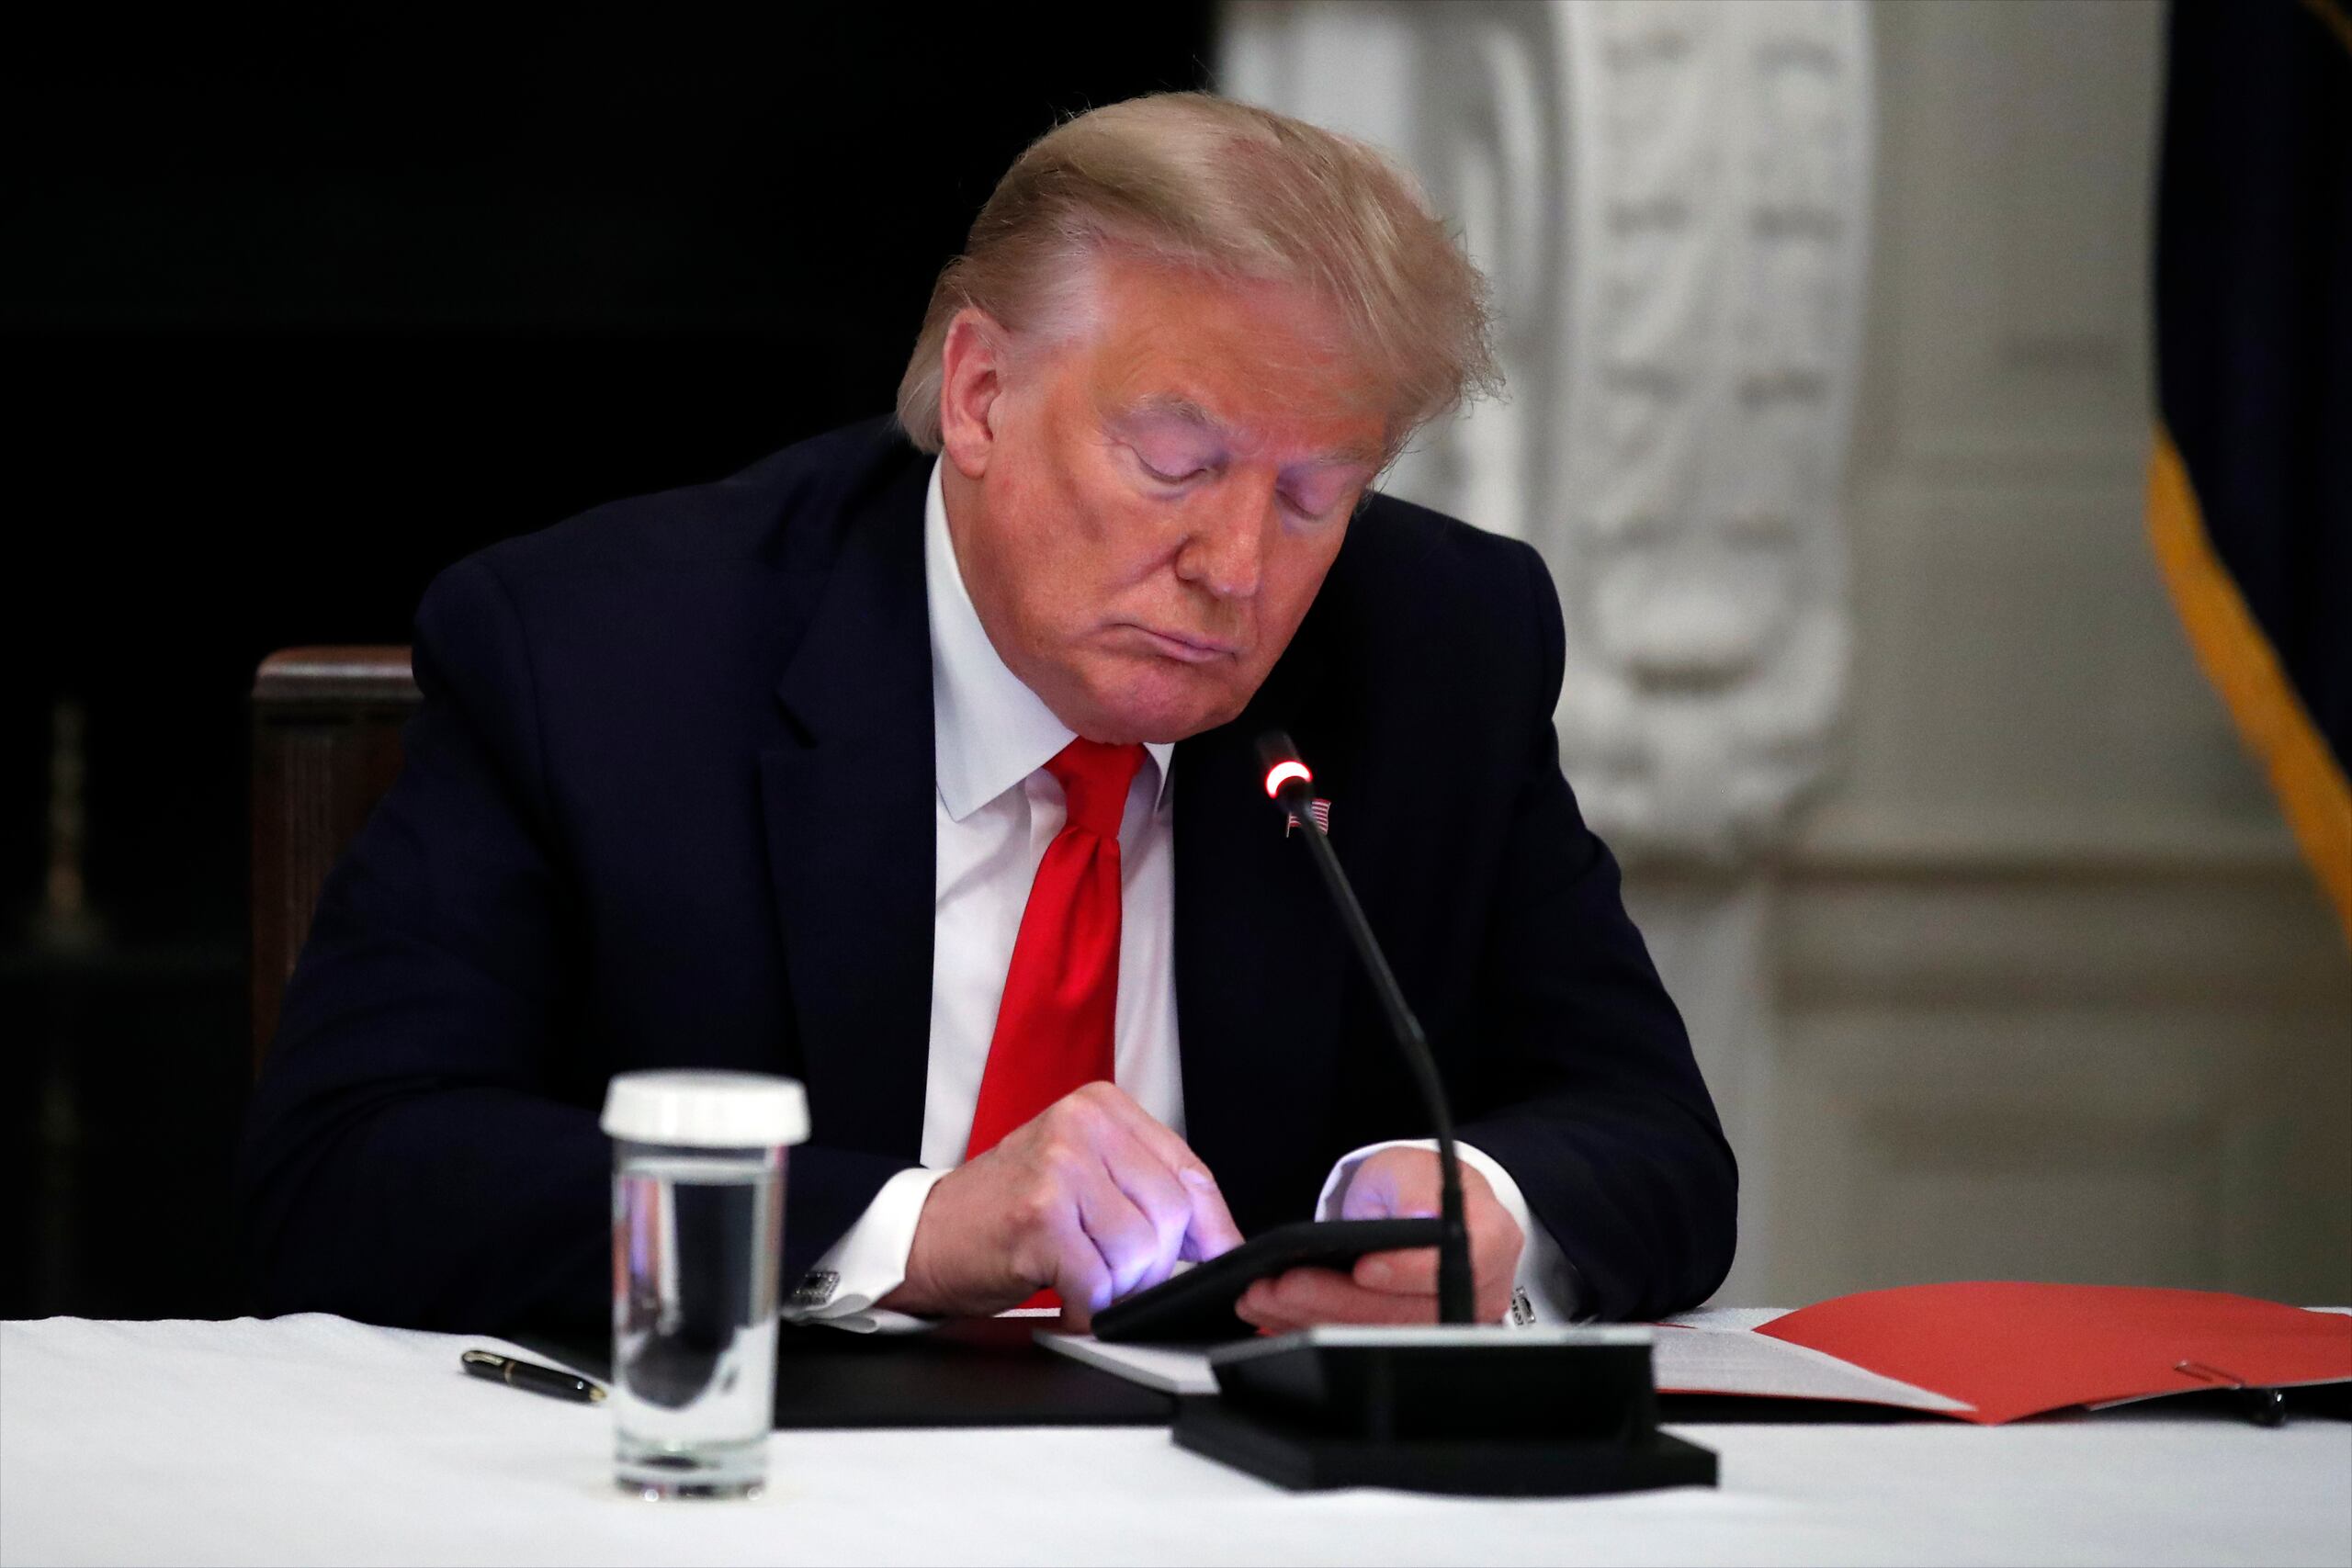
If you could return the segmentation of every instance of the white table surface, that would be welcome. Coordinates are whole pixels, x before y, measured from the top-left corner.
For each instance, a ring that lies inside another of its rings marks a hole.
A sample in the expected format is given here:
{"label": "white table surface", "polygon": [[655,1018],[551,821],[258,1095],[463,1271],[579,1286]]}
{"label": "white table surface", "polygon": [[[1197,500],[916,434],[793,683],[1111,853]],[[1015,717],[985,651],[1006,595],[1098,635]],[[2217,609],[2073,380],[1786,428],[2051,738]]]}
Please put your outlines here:
{"label": "white table surface", "polygon": [[69,1319],[0,1324],[0,1562],[1886,1562],[2352,1563],[2352,1425],[2310,1418],[2270,1431],[2226,1419],[2139,1409],[1988,1429],[1956,1424],[1679,1427],[1721,1454],[1722,1486],[1577,1500],[1484,1502],[1365,1491],[1295,1496],[1181,1450],[1158,1428],[877,1431],[775,1434],[770,1490],[752,1503],[648,1503],[624,1496],[610,1483],[610,1415],[465,1378],[458,1352],[492,1340],[388,1330],[315,1314],[272,1321],[115,1323]]}

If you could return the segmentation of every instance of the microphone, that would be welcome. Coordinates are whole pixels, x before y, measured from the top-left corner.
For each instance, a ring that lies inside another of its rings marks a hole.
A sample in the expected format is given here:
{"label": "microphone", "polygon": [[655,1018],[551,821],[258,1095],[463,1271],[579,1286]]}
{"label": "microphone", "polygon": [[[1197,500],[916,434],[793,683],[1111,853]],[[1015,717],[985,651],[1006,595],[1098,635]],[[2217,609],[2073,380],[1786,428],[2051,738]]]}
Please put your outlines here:
{"label": "microphone", "polygon": [[1370,981],[1390,1030],[1433,1123],[1440,1162],[1440,1239],[1438,1252],[1438,1306],[1441,1324],[1467,1325],[1476,1320],[1475,1292],[1461,1187],[1460,1168],[1449,1103],[1425,1035],[1401,989],[1337,857],[1313,813],[1312,774],[1287,734],[1270,729],[1256,742],[1267,793],[1296,826]]}
{"label": "microphone", "polygon": [[[1440,1327],[1319,1325],[1222,1346],[1208,1354],[1218,1396],[1178,1400],[1170,1434],[1177,1445],[1294,1491],[1370,1485],[1441,1494],[1550,1496],[1717,1483],[1713,1453],[1658,1429],[1650,1328],[1622,1325],[1484,1327],[1469,1333],[1475,1305],[1452,1115],[1428,1043],[1313,812],[1312,774],[1287,736],[1274,730],[1257,741],[1265,790],[1299,829],[1435,1125],[1441,1162]],[[1338,1231],[1371,1224],[1410,1225],[1424,1238],[1431,1221],[1324,1222],[1299,1229]]]}
{"label": "microphone", "polygon": [[[1487,1497],[1554,1497],[1670,1485],[1714,1485],[1714,1454],[1659,1429],[1649,1328],[1530,1325],[1461,1333],[1477,1310],[1470,1283],[1470,1233],[1463,1223],[1463,1176],[1449,1104],[1427,1039],[1315,814],[1315,776],[1282,730],[1258,739],[1266,793],[1298,829],[1407,1063],[1437,1133],[1437,1314],[1443,1329],[1323,1325],[1210,1349],[1217,1399],[1179,1399],[1170,1433],[1178,1446],[1297,1492],[1363,1484]],[[1356,1232],[1370,1224],[1414,1226],[1414,1241],[1375,1241],[1382,1247],[1424,1244],[1430,1220],[1331,1220],[1295,1227],[1312,1232]],[[1225,1256],[1235,1258],[1281,1233],[1271,1232]],[[1099,1334],[1120,1306],[1095,1319]],[[1214,1261],[1182,1279],[1217,1272]]]}
{"label": "microphone", "polygon": [[[1210,1349],[1217,1399],[1179,1399],[1170,1430],[1176,1445],[1297,1492],[1361,1484],[1488,1497],[1551,1497],[1671,1485],[1713,1485],[1718,1467],[1711,1451],[1659,1430],[1649,1328],[1528,1325],[1461,1333],[1477,1310],[1470,1283],[1470,1233],[1463,1223],[1463,1169],[1436,1058],[1315,815],[1315,776],[1282,730],[1258,739],[1266,793],[1298,829],[1395,1037],[1437,1132],[1437,1314],[1444,1328],[1383,1328],[1329,1324]],[[1415,1241],[1375,1241],[1382,1247],[1424,1244],[1430,1220],[1329,1220],[1295,1229],[1350,1233],[1370,1224],[1409,1224]],[[1225,1256],[1236,1258],[1281,1232],[1271,1232]],[[1182,1279],[1217,1272],[1214,1261]],[[1095,1320],[1102,1334],[1118,1306]]]}

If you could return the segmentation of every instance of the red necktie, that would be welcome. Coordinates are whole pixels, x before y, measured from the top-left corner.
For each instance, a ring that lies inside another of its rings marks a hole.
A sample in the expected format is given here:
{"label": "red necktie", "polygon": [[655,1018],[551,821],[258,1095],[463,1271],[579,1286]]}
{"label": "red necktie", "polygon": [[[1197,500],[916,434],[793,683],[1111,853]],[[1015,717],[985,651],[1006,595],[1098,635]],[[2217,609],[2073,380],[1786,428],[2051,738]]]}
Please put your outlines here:
{"label": "red necktie", "polygon": [[1043,855],[1022,918],[981,1083],[965,1157],[973,1158],[1066,1095],[1092,1081],[1114,1079],[1114,1032],[1121,924],[1121,861],[1118,835],[1127,794],[1146,751],[1139,743],[1114,747],[1078,738],[1045,765],[1064,789],[1068,818]]}

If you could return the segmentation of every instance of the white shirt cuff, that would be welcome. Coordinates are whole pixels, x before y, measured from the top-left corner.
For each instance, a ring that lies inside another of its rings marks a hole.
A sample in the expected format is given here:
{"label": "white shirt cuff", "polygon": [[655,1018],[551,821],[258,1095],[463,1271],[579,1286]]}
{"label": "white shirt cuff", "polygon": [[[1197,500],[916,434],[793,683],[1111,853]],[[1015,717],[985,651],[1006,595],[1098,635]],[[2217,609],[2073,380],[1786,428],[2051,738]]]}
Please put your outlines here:
{"label": "white shirt cuff", "polygon": [[[1516,1327],[1538,1324],[1564,1325],[1576,1321],[1572,1270],[1557,1244],[1535,1221],[1516,1180],[1501,1164],[1476,1146],[1457,1139],[1454,1146],[1461,1160],[1485,1177],[1497,1200],[1522,1231],[1524,1243],[1517,1269],[1511,1305],[1502,1320]],[[1347,1190],[1358,1168],[1372,1155],[1395,1146],[1436,1151],[1435,1139],[1397,1139],[1379,1143],[1352,1151],[1335,1165],[1317,1200],[1316,1219],[1340,1219]]]}
{"label": "white shirt cuff", "polygon": [[899,1172],[885,1182],[865,1213],[792,1289],[781,1311],[786,1322],[822,1324],[856,1332],[909,1332],[932,1326],[929,1321],[875,1305],[903,1282],[918,1223],[932,1187],[950,1172],[919,1168]]}

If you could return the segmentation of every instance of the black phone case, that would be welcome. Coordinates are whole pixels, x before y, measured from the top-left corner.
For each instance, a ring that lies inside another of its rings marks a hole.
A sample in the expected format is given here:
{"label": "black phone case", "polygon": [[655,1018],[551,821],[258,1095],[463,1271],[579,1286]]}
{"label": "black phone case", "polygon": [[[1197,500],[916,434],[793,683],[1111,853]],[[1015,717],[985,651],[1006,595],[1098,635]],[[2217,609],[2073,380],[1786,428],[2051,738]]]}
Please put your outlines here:
{"label": "black phone case", "polygon": [[1269,1230],[1218,1258],[1117,1302],[1093,1316],[1093,1334],[1104,1342],[1205,1342],[1242,1337],[1251,1330],[1234,1314],[1233,1305],[1252,1281],[1297,1267],[1317,1266],[1345,1269],[1367,1253],[1437,1244],[1442,1224],[1435,1218],[1299,1222]]}

